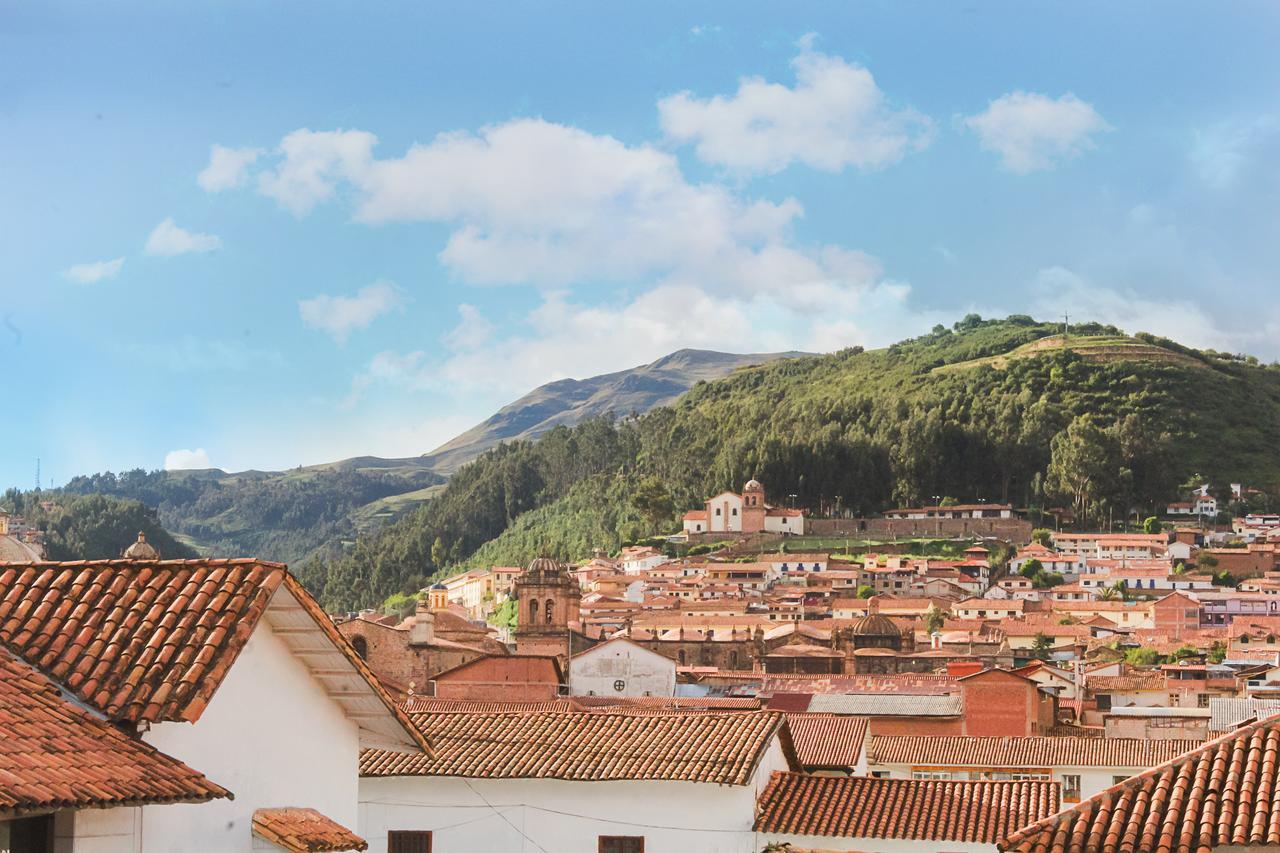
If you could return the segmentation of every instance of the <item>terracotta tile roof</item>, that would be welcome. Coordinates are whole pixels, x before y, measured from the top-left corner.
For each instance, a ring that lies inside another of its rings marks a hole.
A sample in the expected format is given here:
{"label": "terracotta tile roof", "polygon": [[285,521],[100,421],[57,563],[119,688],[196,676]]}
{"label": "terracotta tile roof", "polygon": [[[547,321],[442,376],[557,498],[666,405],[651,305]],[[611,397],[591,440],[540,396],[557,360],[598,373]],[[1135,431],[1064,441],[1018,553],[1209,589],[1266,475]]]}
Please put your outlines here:
{"label": "terracotta tile roof", "polygon": [[1223,846],[1280,845],[1280,780],[1277,773],[1277,755],[1280,751],[1280,718],[1255,723],[1210,742],[1193,751],[1111,787],[1058,814],[1022,828],[1000,843],[999,850],[1023,853],[1144,853],[1148,851],[1206,851]]}
{"label": "terracotta tile roof", "polygon": [[533,713],[570,712],[586,710],[573,699],[559,699],[547,701],[485,701],[458,699],[450,699],[421,696],[409,696],[401,706],[408,714],[429,713]]}
{"label": "terracotta tile roof", "polygon": [[1122,691],[1163,690],[1167,689],[1167,680],[1161,672],[1143,672],[1117,676],[1086,676],[1086,690],[1091,691]]}
{"label": "terracotta tile roof", "polygon": [[203,775],[93,715],[64,698],[53,682],[6,650],[0,651],[0,813],[21,813],[61,808],[84,808],[159,803],[200,802],[230,796],[229,792],[206,779]]}
{"label": "terracotta tile roof", "polygon": [[197,720],[286,575],[283,565],[252,560],[213,560],[142,562],[114,560],[108,561],[0,565],[0,642],[108,717],[131,722]]}
{"label": "terracotta tile roof", "polygon": [[1067,767],[1118,767],[1146,769],[1169,760],[1201,745],[1204,741],[1179,739],[1151,740],[1137,738],[1039,737],[882,736],[872,736],[867,757],[872,763],[938,766],[1023,767],[1031,768]]}
{"label": "terracotta tile roof", "polygon": [[759,801],[755,831],[770,834],[871,838],[888,838],[959,842],[994,843],[1015,828],[1040,819],[1057,810],[1059,801],[1058,783],[1041,781],[950,781],[811,776],[792,773],[775,773]]}
{"label": "terracotta tile roof", "polygon": [[252,823],[253,832],[269,842],[294,853],[326,853],[330,851],[368,850],[367,842],[347,829],[314,809],[308,808],[279,808],[275,809],[259,809],[254,812]]}
{"label": "terracotta tile roof", "polygon": [[252,559],[112,560],[0,564],[0,642],[86,704],[116,722],[197,721],[262,618],[288,621],[286,643],[292,650],[319,637],[331,654],[324,657],[325,666],[341,667],[343,672],[316,677],[347,711],[361,714],[361,725],[421,749],[430,747],[324,612],[282,564]]}
{"label": "terracotta tile roof", "polygon": [[598,713],[538,714],[420,714],[413,717],[433,745],[435,756],[366,749],[361,758],[362,777],[422,775],[480,778],[547,778],[580,781],[631,780],[663,780],[748,785],[760,758],[774,737],[782,737],[784,748],[794,761],[794,752],[781,714],[763,712],[638,715]]}
{"label": "terracotta tile roof", "polygon": [[863,754],[867,737],[868,723],[867,718],[813,713],[787,713],[786,717],[799,762],[806,770],[829,768],[851,768],[857,766]]}
{"label": "terracotta tile roof", "polygon": [[753,697],[660,697],[656,696],[638,697],[583,696],[573,697],[575,702],[589,709],[594,708],[617,709],[628,707],[669,708],[684,710],[747,711],[760,710],[761,700]]}

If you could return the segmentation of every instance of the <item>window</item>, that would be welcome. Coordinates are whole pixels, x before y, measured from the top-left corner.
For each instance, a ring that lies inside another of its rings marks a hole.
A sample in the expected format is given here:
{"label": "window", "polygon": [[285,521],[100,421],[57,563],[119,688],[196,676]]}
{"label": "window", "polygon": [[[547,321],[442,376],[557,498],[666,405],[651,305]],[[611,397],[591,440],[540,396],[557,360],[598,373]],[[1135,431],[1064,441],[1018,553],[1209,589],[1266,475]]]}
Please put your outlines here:
{"label": "window", "polygon": [[550,599],[546,601],[546,623],[551,625],[554,621],[554,601]]}
{"label": "window", "polygon": [[428,831],[388,831],[388,853],[431,853],[432,841],[432,833]]}
{"label": "window", "polygon": [[721,511],[720,507],[715,509],[715,513],[716,517],[721,515]]}
{"label": "window", "polygon": [[1107,711],[1111,710],[1111,696],[1108,694],[1098,694],[1096,697],[1096,706],[1098,711]]}
{"label": "window", "polygon": [[738,511],[736,507],[731,510],[731,514],[734,516],[738,516]]}
{"label": "window", "polygon": [[529,610],[529,621],[530,625],[536,624],[538,619],[539,609],[537,600],[535,599],[530,601]]}
{"label": "window", "polygon": [[367,660],[368,651],[367,640],[362,636],[353,636],[350,641],[353,649],[362,660]]}
{"label": "window", "polygon": [[644,836],[599,836],[599,842],[598,847],[599,853],[644,853]]}
{"label": "window", "polygon": [[1062,778],[1062,797],[1064,801],[1073,802],[1078,802],[1080,799],[1080,775],[1076,774],[1064,774]]}
{"label": "window", "polygon": [[952,780],[953,774],[948,771],[931,771],[913,770],[911,778],[917,780]]}
{"label": "window", "polygon": [[53,848],[53,815],[44,815],[39,817],[21,818],[10,821],[0,821],[0,851],[7,853],[45,853]]}

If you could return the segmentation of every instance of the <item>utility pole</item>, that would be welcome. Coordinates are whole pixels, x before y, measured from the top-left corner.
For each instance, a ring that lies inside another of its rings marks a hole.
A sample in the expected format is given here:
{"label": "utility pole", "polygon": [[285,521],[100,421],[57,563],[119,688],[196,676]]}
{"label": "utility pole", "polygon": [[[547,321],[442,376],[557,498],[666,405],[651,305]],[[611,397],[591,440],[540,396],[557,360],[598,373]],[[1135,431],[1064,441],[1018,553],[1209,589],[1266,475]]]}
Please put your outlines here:
{"label": "utility pole", "polygon": [[1066,350],[1068,346],[1069,330],[1069,313],[1064,313],[1063,340],[1063,349]]}
{"label": "utility pole", "polygon": [[40,459],[38,456],[36,460],[35,477],[35,491],[38,492],[41,490],[41,480]]}

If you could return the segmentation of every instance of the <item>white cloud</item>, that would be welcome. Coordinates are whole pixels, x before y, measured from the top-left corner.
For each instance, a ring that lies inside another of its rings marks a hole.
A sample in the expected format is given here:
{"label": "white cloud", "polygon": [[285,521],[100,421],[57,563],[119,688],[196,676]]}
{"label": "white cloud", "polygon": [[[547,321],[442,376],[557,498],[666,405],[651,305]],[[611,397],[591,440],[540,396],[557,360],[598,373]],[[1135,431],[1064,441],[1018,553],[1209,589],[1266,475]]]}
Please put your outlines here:
{"label": "white cloud", "polygon": [[1267,165],[1273,165],[1280,154],[1280,119],[1273,115],[1262,115],[1246,120],[1227,121],[1195,131],[1191,152],[1191,161],[1201,181],[1213,190],[1223,190],[1238,184],[1242,174],[1252,172],[1255,166],[1262,165],[1271,183],[1275,183],[1275,170]]}
{"label": "white cloud", "polygon": [[64,276],[71,281],[84,284],[91,284],[102,280],[115,278],[119,273],[125,261],[124,256],[113,260],[96,262],[74,265],[63,272]]}
{"label": "white cloud", "polygon": [[1016,91],[993,100],[986,110],[963,120],[965,125],[977,134],[982,148],[999,154],[1004,168],[1019,175],[1047,168],[1095,147],[1091,136],[1112,129],[1090,104],[1069,93],[1055,99],[1036,93]]}
{"label": "white cloud", "polygon": [[444,338],[445,345],[456,351],[473,350],[485,344],[493,334],[494,327],[475,306],[466,303],[458,305],[459,323]]}
{"label": "white cloud", "polygon": [[310,299],[302,300],[298,303],[301,317],[306,326],[329,333],[338,343],[343,343],[352,331],[365,329],[380,316],[402,307],[404,303],[403,295],[395,284],[385,281],[378,281],[363,288],[353,296],[339,296],[319,295]]}
{"label": "white cloud", "polygon": [[866,171],[897,163],[908,151],[925,147],[931,141],[933,122],[913,109],[893,109],[867,68],[811,50],[812,36],[801,40],[801,51],[792,63],[797,80],[793,88],[757,77],[743,78],[735,95],[700,99],[687,90],[659,101],[660,122],[670,140],[695,144],[698,157],[706,162],[744,171],[774,173],[797,161],[824,171],[838,172],[849,165]]}
{"label": "white cloud", "polygon": [[198,448],[196,449],[179,449],[168,452],[164,459],[164,470],[210,469],[214,467],[205,449]]}
{"label": "white cloud", "polygon": [[172,218],[167,218],[155,227],[149,236],[144,250],[146,254],[156,256],[175,256],[193,252],[202,253],[221,248],[221,239],[214,235],[190,232],[176,225]]}
{"label": "white cloud", "polygon": [[1078,321],[1092,321],[1115,325],[1131,333],[1142,331],[1168,337],[1180,343],[1199,348],[1210,348],[1228,352],[1269,351],[1274,349],[1274,341],[1280,333],[1280,318],[1273,311],[1268,318],[1265,310],[1251,317],[1246,325],[1228,329],[1195,301],[1166,297],[1150,298],[1132,289],[1099,284],[1067,268],[1055,266],[1039,270],[1033,283],[1033,312],[1036,316],[1061,318],[1065,314]]}
{"label": "white cloud", "polygon": [[259,174],[258,189],[299,216],[309,213],[316,204],[332,196],[339,179],[356,180],[368,169],[376,139],[373,134],[360,131],[334,131],[316,132],[303,128],[288,134],[280,143],[281,162],[275,171]]}
{"label": "white cloud", "polygon": [[200,187],[209,192],[217,192],[238,187],[244,184],[247,180],[249,169],[263,153],[262,149],[249,147],[241,148],[231,148],[215,144],[211,146],[210,160],[205,169],[201,171],[197,177],[197,182]]}

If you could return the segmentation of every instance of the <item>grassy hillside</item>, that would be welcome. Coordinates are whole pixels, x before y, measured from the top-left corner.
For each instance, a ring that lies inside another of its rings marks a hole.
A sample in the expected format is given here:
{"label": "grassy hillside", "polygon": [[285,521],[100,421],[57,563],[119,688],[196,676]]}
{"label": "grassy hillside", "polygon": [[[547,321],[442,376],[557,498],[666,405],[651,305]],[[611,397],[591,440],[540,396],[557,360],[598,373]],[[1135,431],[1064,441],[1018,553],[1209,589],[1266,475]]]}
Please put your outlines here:
{"label": "grassy hillside", "polygon": [[359,457],[339,462],[278,472],[248,471],[230,474],[219,470],[108,473],[72,479],[61,491],[71,495],[106,495],[139,501],[157,509],[159,521],[188,547],[201,553],[220,555],[249,555],[288,562],[299,561],[314,553],[369,532],[398,517],[426,497],[421,491],[440,484],[444,478],[425,467],[418,459],[387,459]]}
{"label": "grassy hillside", "polygon": [[1218,485],[1235,480],[1273,491],[1280,481],[1280,369],[1259,366],[1244,358],[1191,350],[1173,342],[1091,324],[1072,326],[1067,349],[1053,338],[1062,328],[1020,316],[993,322],[970,317],[950,328],[873,352],[854,348],[826,356],[796,358],[744,370],[717,381],[700,383],[673,405],[624,422],[594,421],[492,451],[465,468],[431,501],[370,537],[363,537],[343,559],[309,565],[308,578],[333,606],[352,606],[412,587],[433,573],[476,562],[519,563],[539,551],[580,558],[590,546],[613,547],[623,540],[673,527],[680,511],[698,505],[704,496],[757,475],[775,495],[796,494],[798,503],[815,511],[872,511],[947,494],[962,500],[1009,500],[1020,504],[1075,503],[1087,513],[1149,513],[1196,471]]}

